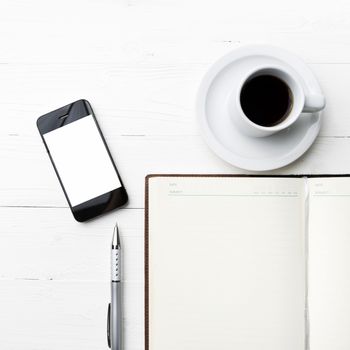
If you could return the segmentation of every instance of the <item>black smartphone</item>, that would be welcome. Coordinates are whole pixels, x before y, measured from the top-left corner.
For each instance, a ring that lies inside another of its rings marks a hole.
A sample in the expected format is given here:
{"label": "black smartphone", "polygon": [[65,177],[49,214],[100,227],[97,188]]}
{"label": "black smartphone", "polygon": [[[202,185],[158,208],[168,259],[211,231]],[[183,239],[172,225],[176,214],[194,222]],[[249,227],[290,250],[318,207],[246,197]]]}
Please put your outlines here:
{"label": "black smartphone", "polygon": [[70,104],[39,117],[37,121],[37,126],[51,161],[74,217],[77,221],[82,222],[90,219],[124,205],[128,199],[127,193],[118,172],[89,102],[85,100],[79,100]]}

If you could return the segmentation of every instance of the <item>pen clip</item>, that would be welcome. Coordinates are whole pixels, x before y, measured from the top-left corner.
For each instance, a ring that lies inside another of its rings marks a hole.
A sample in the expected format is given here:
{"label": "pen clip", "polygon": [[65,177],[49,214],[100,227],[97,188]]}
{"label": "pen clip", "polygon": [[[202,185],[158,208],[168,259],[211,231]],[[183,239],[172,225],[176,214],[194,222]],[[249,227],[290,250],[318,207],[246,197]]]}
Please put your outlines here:
{"label": "pen clip", "polygon": [[110,311],[111,305],[109,302],[108,306],[107,319],[107,339],[108,347],[111,348],[111,344],[110,331]]}

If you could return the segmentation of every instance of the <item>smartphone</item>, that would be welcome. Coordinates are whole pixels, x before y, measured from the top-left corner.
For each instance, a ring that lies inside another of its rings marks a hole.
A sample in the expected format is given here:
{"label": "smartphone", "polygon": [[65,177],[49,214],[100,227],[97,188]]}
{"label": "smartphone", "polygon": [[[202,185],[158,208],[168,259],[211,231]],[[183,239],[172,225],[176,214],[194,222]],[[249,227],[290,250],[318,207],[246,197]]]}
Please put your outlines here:
{"label": "smartphone", "polygon": [[121,179],[89,102],[85,100],[79,100],[70,104],[39,117],[37,121],[37,126],[59,181],[75,219],[81,223],[126,204],[128,199],[127,193]]}

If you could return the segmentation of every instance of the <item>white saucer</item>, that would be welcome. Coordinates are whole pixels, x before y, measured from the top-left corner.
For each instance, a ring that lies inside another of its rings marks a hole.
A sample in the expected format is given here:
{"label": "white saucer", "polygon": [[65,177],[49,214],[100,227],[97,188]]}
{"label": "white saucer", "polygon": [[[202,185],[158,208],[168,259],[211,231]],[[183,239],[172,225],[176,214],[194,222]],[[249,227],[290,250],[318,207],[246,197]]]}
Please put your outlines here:
{"label": "white saucer", "polygon": [[321,112],[310,114],[304,114],[289,128],[272,136],[257,138],[247,136],[241,133],[233,123],[227,107],[227,99],[231,92],[231,83],[245,67],[255,65],[281,63],[288,64],[301,76],[304,87],[316,93],[323,93],[313,73],[307,65],[300,59],[287,51],[278,48],[266,46],[250,46],[237,49],[218,60],[209,70],[201,82],[197,97],[197,113],[202,134],[210,148],[221,158],[234,166],[248,170],[259,171],[271,170],[282,167],[296,160],[312,145],[319,132],[321,124]]}

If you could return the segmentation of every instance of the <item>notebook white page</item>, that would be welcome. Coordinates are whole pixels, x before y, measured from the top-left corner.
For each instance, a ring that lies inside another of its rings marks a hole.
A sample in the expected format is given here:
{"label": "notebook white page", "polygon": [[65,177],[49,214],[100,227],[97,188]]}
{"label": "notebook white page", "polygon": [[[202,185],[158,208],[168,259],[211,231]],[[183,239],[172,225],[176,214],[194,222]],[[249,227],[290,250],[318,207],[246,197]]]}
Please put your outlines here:
{"label": "notebook white page", "polygon": [[309,179],[310,197],[309,240],[309,303],[310,325],[310,350],[350,350],[350,344],[350,223],[350,178],[345,176],[340,178],[319,178]]}
{"label": "notebook white page", "polygon": [[305,348],[305,331],[304,312],[305,308],[304,195],[305,180],[298,178],[150,177],[149,182],[149,350],[214,350],[258,350],[301,350]]}

